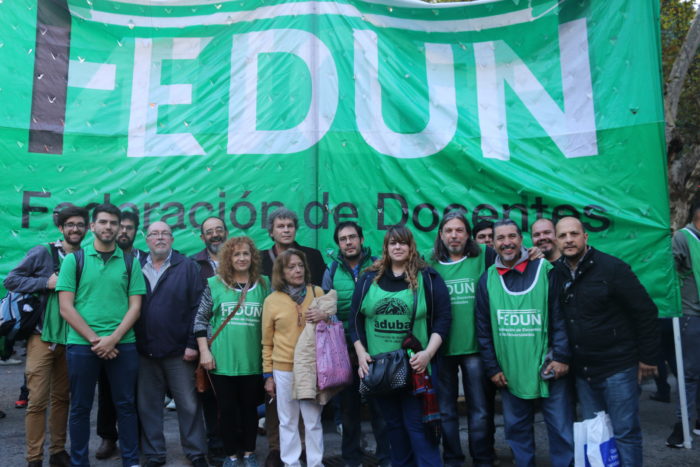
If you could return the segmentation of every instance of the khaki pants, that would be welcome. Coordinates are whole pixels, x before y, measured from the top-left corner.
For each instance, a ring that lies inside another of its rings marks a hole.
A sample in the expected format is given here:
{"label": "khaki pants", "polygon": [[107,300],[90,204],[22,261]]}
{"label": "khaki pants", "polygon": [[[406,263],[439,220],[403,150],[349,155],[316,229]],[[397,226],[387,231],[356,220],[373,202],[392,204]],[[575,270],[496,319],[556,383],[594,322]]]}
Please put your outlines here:
{"label": "khaki pants", "polygon": [[49,349],[52,344],[41,340],[40,335],[35,334],[28,339],[27,346],[26,374],[28,387],[30,395],[25,417],[25,424],[28,462],[43,460],[43,448],[46,428],[46,413],[50,403],[49,417],[48,424],[51,441],[49,449],[49,454],[55,454],[65,450],[69,401],[69,385],[65,347],[61,345],[56,345],[54,350]]}

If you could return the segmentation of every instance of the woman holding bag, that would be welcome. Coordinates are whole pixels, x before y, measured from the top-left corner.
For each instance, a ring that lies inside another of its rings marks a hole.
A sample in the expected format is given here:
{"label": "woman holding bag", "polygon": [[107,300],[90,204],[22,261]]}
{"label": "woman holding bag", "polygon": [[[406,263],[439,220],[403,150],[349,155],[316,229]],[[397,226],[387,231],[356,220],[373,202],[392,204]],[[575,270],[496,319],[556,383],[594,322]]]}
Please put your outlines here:
{"label": "woman holding bag", "polygon": [[[194,332],[200,350],[200,365],[208,372],[217,398],[220,415],[220,429],[226,455],[224,467],[243,464],[247,467],[258,467],[255,452],[257,429],[257,407],[262,400],[261,321],[263,302],[269,292],[268,284],[261,275],[261,261],[259,252],[250,237],[232,237],[223,246],[219,255],[219,264],[216,275],[208,279],[208,286],[204,291],[194,323]],[[239,460],[238,454],[244,456]]]}
{"label": "woman holding bag", "polygon": [[[416,380],[424,378],[429,365],[449,331],[451,320],[450,300],[447,288],[442,278],[421,259],[417,251],[413,235],[406,227],[396,226],[389,229],[384,238],[382,255],[359,280],[354,292],[351,306],[350,335],[357,352],[360,378],[365,378],[370,371],[371,356],[411,348],[409,363]],[[399,389],[388,395],[372,396],[377,398],[387,425],[391,450],[392,466],[442,466],[437,440],[426,431],[425,405],[412,393],[414,387]]]}
{"label": "woman holding bag", "polygon": [[306,455],[308,467],[322,467],[323,447],[323,435],[321,421],[322,406],[314,399],[294,400],[292,394],[295,347],[307,321],[316,322],[329,318],[324,312],[310,307],[314,296],[323,296],[323,290],[310,283],[310,273],[304,253],[294,248],[290,248],[279,254],[275,260],[272,272],[272,287],[274,291],[265,300],[263,309],[262,350],[265,381],[265,389],[271,397],[276,398],[279,418],[280,453],[284,466],[300,466],[301,444],[298,419],[301,412],[305,428]]}

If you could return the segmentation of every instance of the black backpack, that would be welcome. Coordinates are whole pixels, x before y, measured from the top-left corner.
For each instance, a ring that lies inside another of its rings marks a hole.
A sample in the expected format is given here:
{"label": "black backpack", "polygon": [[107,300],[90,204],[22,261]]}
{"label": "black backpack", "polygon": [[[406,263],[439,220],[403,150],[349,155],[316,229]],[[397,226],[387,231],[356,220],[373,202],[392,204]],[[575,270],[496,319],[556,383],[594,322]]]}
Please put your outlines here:
{"label": "black backpack", "polygon": [[[75,257],[76,265],[75,290],[77,295],[77,293],[84,266],[85,257],[84,250],[81,249],[73,253]],[[123,252],[123,256],[127,273],[127,284],[130,283],[133,264],[134,258],[133,254],[129,253]]]}

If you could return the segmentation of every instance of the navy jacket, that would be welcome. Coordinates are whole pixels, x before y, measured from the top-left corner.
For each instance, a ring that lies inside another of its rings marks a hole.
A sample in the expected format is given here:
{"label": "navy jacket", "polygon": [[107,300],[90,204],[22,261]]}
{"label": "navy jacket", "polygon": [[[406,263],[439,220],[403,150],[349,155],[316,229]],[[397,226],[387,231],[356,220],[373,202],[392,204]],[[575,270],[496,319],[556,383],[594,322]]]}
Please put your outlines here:
{"label": "navy jacket", "polygon": [[[502,371],[496,357],[492,331],[490,311],[490,302],[487,289],[487,283],[488,269],[480,278],[477,288],[475,315],[476,313],[477,335],[486,374],[489,378]],[[569,364],[570,357],[569,343],[563,318],[560,312],[558,300],[558,290],[553,269],[548,274],[549,284],[548,309],[548,327],[549,345],[552,349],[554,361]],[[522,273],[514,269],[509,270],[502,277],[507,287],[512,291],[522,291],[527,290],[535,279],[538,268],[538,261],[547,261],[543,259],[530,261]]]}
{"label": "navy jacket", "polygon": [[[180,357],[184,354],[185,348],[198,349],[193,333],[193,322],[204,287],[204,282],[196,263],[173,249],[169,266],[162,275],[156,285],[155,289],[151,289],[150,283],[146,279],[147,293],[143,299],[140,317],[135,326],[137,349],[142,356],[153,358]],[[140,260],[142,267],[146,264],[147,256],[142,256]]]}
{"label": "navy jacket", "polygon": [[[446,284],[440,275],[433,268],[427,267],[422,270],[427,310],[428,338],[433,333],[439,334],[444,341],[448,336],[452,320],[450,296]],[[365,331],[365,317],[360,311],[362,301],[376,276],[377,271],[371,271],[362,275],[358,281],[353,294],[350,313],[349,331],[352,344],[359,339],[367,349],[367,343]]]}

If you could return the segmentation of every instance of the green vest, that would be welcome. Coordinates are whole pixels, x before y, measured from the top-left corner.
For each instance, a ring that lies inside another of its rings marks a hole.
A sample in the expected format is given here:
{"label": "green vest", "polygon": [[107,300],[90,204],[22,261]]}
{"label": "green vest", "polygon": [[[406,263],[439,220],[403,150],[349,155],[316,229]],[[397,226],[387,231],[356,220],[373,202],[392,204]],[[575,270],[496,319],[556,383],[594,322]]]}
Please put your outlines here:
{"label": "green vest", "polygon": [[[262,332],[261,319],[264,300],[269,293],[269,288],[264,279],[260,279],[247,293],[246,299],[234,316],[212,343],[211,350],[216,366],[212,373],[221,375],[232,376],[253,375],[262,373]],[[211,324],[212,332],[216,332],[221,324],[235,308],[239,300],[241,291],[228,287],[216,275],[208,279],[213,302]]]}
{"label": "green vest", "polygon": [[[351,302],[356,282],[352,272],[348,270],[344,263],[339,259],[335,259],[337,266],[332,278],[333,282],[333,289],[338,293],[337,306],[337,318],[342,321],[346,332],[348,332]],[[367,250],[367,254],[359,268],[360,272],[372,264],[371,256]],[[332,262],[331,264],[331,272],[333,269]]]}
{"label": "green vest", "polygon": [[[686,227],[680,230],[686,236],[689,249],[692,269],[692,273],[694,277],[696,284],[698,292],[700,293],[700,240],[690,231]],[[680,279],[684,280],[687,275]]]}
{"label": "green vest", "polygon": [[[58,294],[55,290],[48,293],[42,327],[41,339],[44,341],[58,344],[65,345],[67,341],[68,325],[66,321],[61,317],[58,299]],[[59,270],[63,260],[59,254]],[[51,254],[51,247],[47,245],[50,256]]]}
{"label": "green vest", "polygon": [[445,263],[438,261],[431,261],[431,265],[440,275],[444,279],[450,294],[452,317],[452,322],[447,340],[442,347],[444,355],[448,356],[473,354],[479,351],[476,335],[476,329],[474,313],[475,297],[475,292],[478,281],[485,269],[485,245],[480,245],[481,252],[479,256],[472,258],[466,257],[456,262]]}
{"label": "green vest", "polygon": [[488,269],[487,283],[493,339],[497,359],[508,383],[507,389],[514,395],[523,399],[533,399],[549,396],[547,381],[541,380],[540,373],[548,348],[548,292],[549,286],[547,274],[552,267],[546,260],[540,259],[536,266],[533,261],[528,267],[538,267],[535,279],[531,287],[523,292],[512,292],[507,289],[495,266]]}
{"label": "green vest", "polygon": [[[360,311],[365,317],[365,329],[367,338],[368,352],[372,355],[393,351],[399,349],[407,334],[411,319],[413,307],[413,292],[410,288],[399,292],[386,292],[373,281],[363,300]],[[413,334],[425,348],[428,342],[427,323],[427,309],[423,284],[422,276],[419,272],[418,281],[417,304],[416,315],[413,328]]]}

